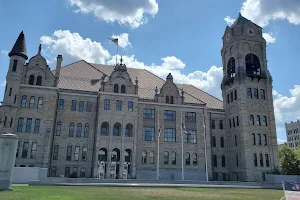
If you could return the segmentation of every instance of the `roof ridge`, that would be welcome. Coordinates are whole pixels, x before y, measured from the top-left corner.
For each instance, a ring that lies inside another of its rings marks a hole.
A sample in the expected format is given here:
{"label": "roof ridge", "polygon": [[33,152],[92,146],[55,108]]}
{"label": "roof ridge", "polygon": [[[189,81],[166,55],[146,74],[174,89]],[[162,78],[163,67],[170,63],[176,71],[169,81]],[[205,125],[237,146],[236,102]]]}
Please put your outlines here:
{"label": "roof ridge", "polygon": [[200,90],[210,96],[222,102],[223,102],[223,101],[212,95],[206,92],[201,89],[194,86],[194,85],[190,85],[193,87],[199,90]]}
{"label": "roof ridge", "polygon": [[[204,104],[208,104],[206,103],[200,99],[196,97],[195,96],[190,94],[191,93],[185,91],[183,92],[194,98],[198,100]],[[180,84],[183,85],[189,85],[191,84]],[[191,85],[191,86],[192,86],[193,85]],[[182,89],[183,89],[183,88],[182,87]],[[197,87],[197,89],[198,89],[198,88]],[[202,91],[202,90],[201,89],[201,91]]]}
{"label": "roof ridge", "polygon": [[[90,63],[86,62],[88,61],[82,60],[89,65],[91,67],[96,70],[100,72],[104,75],[107,76],[107,74],[106,74],[95,67]],[[101,77],[100,76],[100,78],[101,78]]]}

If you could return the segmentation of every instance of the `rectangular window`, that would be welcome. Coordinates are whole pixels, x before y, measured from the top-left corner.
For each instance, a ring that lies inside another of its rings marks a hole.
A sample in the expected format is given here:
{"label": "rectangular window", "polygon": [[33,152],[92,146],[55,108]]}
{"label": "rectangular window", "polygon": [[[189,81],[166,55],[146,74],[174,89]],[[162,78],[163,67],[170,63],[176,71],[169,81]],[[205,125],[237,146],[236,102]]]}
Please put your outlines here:
{"label": "rectangular window", "polygon": [[11,96],[12,92],[12,88],[10,88],[9,92],[9,96]]}
{"label": "rectangular window", "polygon": [[261,99],[265,99],[265,91],[262,89],[260,89],[260,95]]}
{"label": "rectangular window", "polygon": [[81,147],[77,146],[75,148],[74,161],[78,161],[79,159],[80,148]]}
{"label": "rectangular window", "polygon": [[116,103],[116,111],[121,111],[122,109],[122,101],[121,100],[117,100]]}
{"label": "rectangular window", "polygon": [[155,109],[144,109],[143,113],[143,117],[149,119],[154,119],[155,111]]}
{"label": "rectangular window", "polygon": [[129,112],[133,112],[133,102],[132,101],[128,101],[128,110]]}
{"label": "rectangular window", "polygon": [[35,103],[35,98],[36,97],[32,96],[30,98],[29,104],[29,108],[32,108],[33,110]]}
{"label": "rectangular window", "polygon": [[239,167],[239,163],[238,156],[236,153],[236,167]]}
{"label": "rectangular window", "polygon": [[217,156],[215,155],[213,155],[213,163],[214,167],[217,167]]}
{"label": "rectangular window", "polygon": [[230,103],[230,94],[227,94],[227,103]]}
{"label": "rectangular window", "polygon": [[40,119],[36,119],[35,122],[34,131],[35,133],[39,133],[40,127]]}
{"label": "rectangular window", "polygon": [[18,121],[18,125],[17,130],[18,132],[22,132],[23,126],[23,124],[24,118],[19,118]]}
{"label": "rectangular window", "polygon": [[252,89],[251,88],[247,88],[247,94],[248,98],[252,98]]}
{"label": "rectangular window", "polygon": [[79,112],[83,112],[84,110],[84,101],[80,101],[79,104]]}
{"label": "rectangular window", "polygon": [[87,147],[83,147],[82,152],[82,159],[83,161],[87,160]]}
{"label": "rectangular window", "polygon": [[196,122],[196,113],[194,112],[186,112],[185,115],[185,121],[188,122]]}
{"label": "rectangular window", "polygon": [[143,127],[143,134],[142,132],[143,136],[143,140],[146,141],[154,141],[154,128],[152,127]]}
{"label": "rectangular window", "polygon": [[262,145],[261,138],[261,134],[258,134],[258,145]]}
{"label": "rectangular window", "polygon": [[255,99],[259,99],[258,90],[257,88],[254,88],[254,97]]}
{"label": "rectangular window", "polygon": [[176,130],[173,128],[165,128],[164,131],[164,141],[167,142],[176,142]]}
{"label": "rectangular window", "polygon": [[31,132],[32,118],[27,118],[26,127],[25,132]]}
{"label": "rectangular window", "polygon": [[42,109],[43,107],[43,97],[39,97],[38,100],[37,110],[38,109]]}
{"label": "rectangular window", "polygon": [[14,99],[14,103],[16,103],[17,94],[16,96],[15,94]]}
{"label": "rectangular window", "polygon": [[18,60],[14,60],[13,65],[12,71],[15,72],[16,72]]}
{"label": "rectangular window", "polygon": [[53,154],[53,160],[58,160],[58,155],[59,145],[55,145],[54,147]]}
{"label": "rectangular window", "polygon": [[236,116],[236,125],[239,126],[239,118],[240,117]]}
{"label": "rectangular window", "polygon": [[268,154],[265,154],[266,166],[267,167],[269,167],[269,159]]}
{"label": "rectangular window", "polygon": [[233,124],[233,127],[235,127],[235,118],[233,116],[233,122],[232,120]]}
{"label": "rectangular window", "polygon": [[63,176],[67,177],[70,177],[70,167],[65,167],[65,175]]}
{"label": "rectangular window", "polygon": [[27,158],[29,145],[29,142],[24,142],[23,147],[22,154],[22,158]]}
{"label": "rectangular window", "polygon": [[230,95],[231,102],[233,102],[233,92],[231,92]]}
{"label": "rectangular window", "polygon": [[74,111],[76,111],[77,103],[77,101],[76,100],[72,100],[71,110]]}
{"label": "rectangular window", "polygon": [[31,154],[30,158],[33,159],[35,159],[36,158],[37,144],[38,143],[34,142],[32,144],[31,150]]}
{"label": "rectangular window", "polygon": [[253,154],[254,158],[254,166],[257,166],[257,154],[255,153]]}
{"label": "rectangular window", "polygon": [[266,134],[263,134],[264,138],[264,144],[266,147],[267,143],[267,138]]}
{"label": "rectangular window", "polygon": [[225,155],[222,155],[222,167],[226,167],[226,164]]}
{"label": "rectangular window", "polygon": [[87,100],[86,111],[87,112],[91,112],[92,102],[88,101]]}
{"label": "rectangular window", "polygon": [[187,143],[191,143],[196,144],[197,143],[196,136],[196,130],[188,130],[188,133],[183,135],[185,136],[185,142]]}
{"label": "rectangular window", "polygon": [[165,110],[164,113],[164,119],[167,120],[175,121],[176,119],[176,112],[175,111]]}
{"label": "rectangular window", "polygon": [[224,137],[220,137],[220,139],[221,147],[224,148]]}
{"label": "rectangular window", "polygon": [[60,99],[59,104],[59,109],[62,110],[64,109],[64,99]]}
{"label": "rectangular window", "polygon": [[263,154],[260,154],[260,166],[263,167]]}
{"label": "rectangular window", "polygon": [[237,100],[237,90],[234,90],[234,99]]}
{"label": "rectangular window", "polygon": [[3,126],[6,127],[7,120],[7,116],[6,116],[3,123]]}
{"label": "rectangular window", "polygon": [[68,146],[67,149],[67,155],[66,160],[71,161],[72,150],[72,146]]}
{"label": "rectangular window", "polygon": [[104,104],[104,110],[110,110],[110,100],[109,99],[105,99]]}

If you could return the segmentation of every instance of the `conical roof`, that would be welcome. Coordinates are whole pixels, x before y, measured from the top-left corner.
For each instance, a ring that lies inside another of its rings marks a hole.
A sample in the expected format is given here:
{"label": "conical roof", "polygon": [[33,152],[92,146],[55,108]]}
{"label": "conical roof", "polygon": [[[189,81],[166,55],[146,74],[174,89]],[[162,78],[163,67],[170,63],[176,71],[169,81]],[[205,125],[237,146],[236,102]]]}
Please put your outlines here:
{"label": "conical roof", "polygon": [[10,57],[14,55],[21,56],[27,60],[28,59],[26,47],[25,35],[24,35],[23,31],[22,31],[19,36],[14,45],[10,53],[8,54],[9,56]]}

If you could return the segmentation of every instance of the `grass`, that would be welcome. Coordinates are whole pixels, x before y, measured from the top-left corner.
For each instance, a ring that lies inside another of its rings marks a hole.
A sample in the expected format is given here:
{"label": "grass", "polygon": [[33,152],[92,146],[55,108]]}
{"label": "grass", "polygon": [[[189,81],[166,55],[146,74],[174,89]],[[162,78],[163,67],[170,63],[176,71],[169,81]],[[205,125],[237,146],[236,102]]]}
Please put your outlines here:
{"label": "grass", "polygon": [[200,199],[217,200],[236,200],[240,199],[247,200],[259,200],[257,199],[270,200],[279,199],[284,196],[282,190],[252,189],[248,189],[204,188],[155,188],[133,187],[111,187],[89,186],[14,186],[12,191],[0,191],[0,199],[3,200],[90,200],[94,199],[109,200],[155,200],[153,199],[162,200],[177,200],[181,199],[188,200]]}

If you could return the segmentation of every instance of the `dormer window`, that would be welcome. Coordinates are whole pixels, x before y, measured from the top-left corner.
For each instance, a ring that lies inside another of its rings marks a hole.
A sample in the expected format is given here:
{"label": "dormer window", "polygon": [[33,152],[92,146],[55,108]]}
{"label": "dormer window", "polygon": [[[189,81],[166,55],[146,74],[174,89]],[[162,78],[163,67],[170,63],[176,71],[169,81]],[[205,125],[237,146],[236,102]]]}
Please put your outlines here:
{"label": "dormer window", "polygon": [[41,85],[42,81],[42,77],[40,76],[37,77],[36,85]]}
{"label": "dormer window", "polygon": [[27,84],[31,85],[34,85],[34,77],[35,79],[34,75],[30,75],[29,79],[29,83]]}
{"label": "dormer window", "polygon": [[121,87],[121,93],[126,93],[126,86],[123,84]]}
{"label": "dormer window", "polygon": [[169,104],[169,96],[166,96],[166,103]]}
{"label": "dormer window", "polygon": [[116,84],[114,86],[114,93],[119,93],[119,86],[120,85]]}

